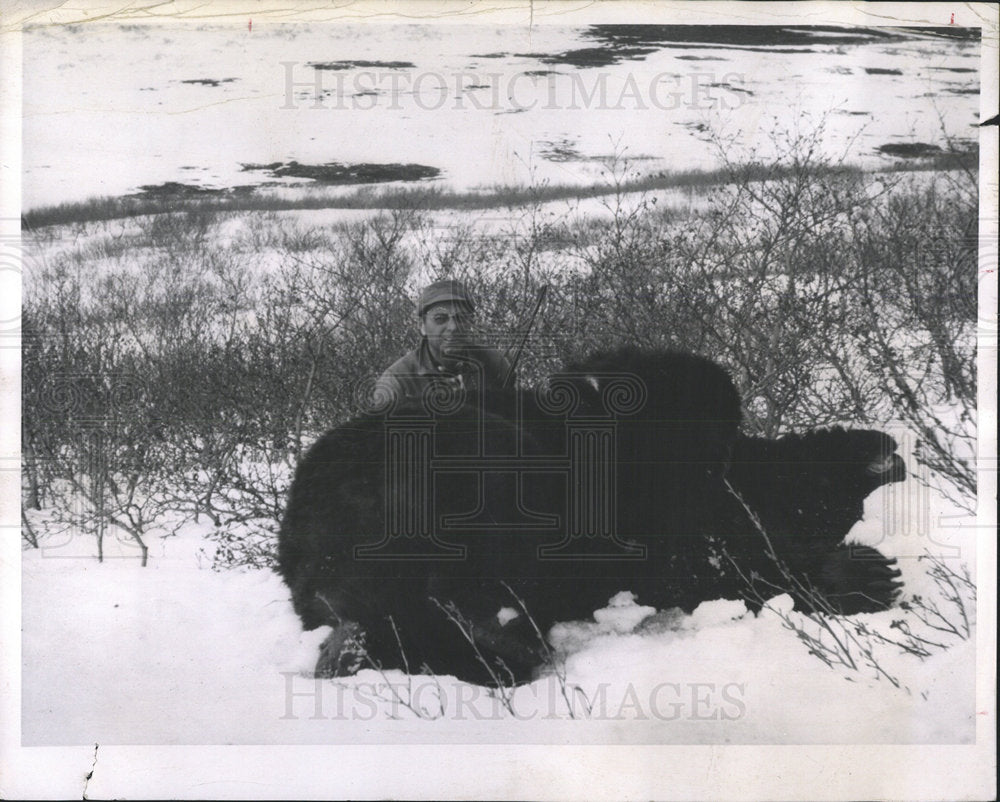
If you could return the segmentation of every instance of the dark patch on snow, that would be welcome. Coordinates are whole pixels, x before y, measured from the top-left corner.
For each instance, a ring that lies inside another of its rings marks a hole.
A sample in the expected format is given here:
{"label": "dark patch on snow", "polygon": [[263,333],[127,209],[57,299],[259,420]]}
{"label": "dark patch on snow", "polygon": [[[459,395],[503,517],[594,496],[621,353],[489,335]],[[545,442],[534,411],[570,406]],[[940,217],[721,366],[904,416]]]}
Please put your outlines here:
{"label": "dark patch on snow", "polygon": [[731,91],[745,94],[752,97],[755,94],[750,90],[734,86],[728,83],[722,82],[710,83],[710,86],[714,88],[723,88]]}
{"label": "dark patch on snow", "polygon": [[844,45],[898,40],[904,37],[876,29],[838,26],[801,26],[691,25],[591,25],[587,32],[589,37],[620,47],[638,47],[655,45],[661,47],[685,44],[697,44],[745,47],[752,46],[770,48],[799,45]]}
{"label": "dark patch on snow", "polygon": [[[539,152],[542,158],[551,162],[595,162],[609,164],[615,161],[615,157],[611,155],[586,155],[580,152],[574,140],[567,138],[561,138],[555,140],[539,142],[540,148]],[[630,162],[647,161],[656,159],[657,157],[645,154],[630,155],[626,160]]]}
{"label": "dark patch on snow", "polygon": [[626,60],[635,60],[643,58],[647,55],[656,52],[657,48],[653,47],[628,47],[616,46],[612,47],[582,48],[564,52],[559,54],[543,56],[539,59],[544,63],[565,65],[579,68],[604,67],[619,64]]}
{"label": "dark patch on snow", "polygon": [[927,143],[915,142],[917,143],[892,143],[879,146],[876,150],[883,155],[895,156],[903,158],[918,158],[938,155],[943,152],[939,146]]}
{"label": "dark patch on snow", "polygon": [[865,72],[870,75],[901,75],[903,74],[901,70],[893,68],[865,68]]}
{"label": "dark patch on snow", "polygon": [[243,185],[224,189],[203,187],[196,185],[170,181],[153,185],[140,185],[140,192],[133,193],[133,196],[149,199],[176,199],[216,197],[252,194],[258,187],[254,185]]}
{"label": "dark patch on snow", "polygon": [[357,60],[339,60],[341,61],[321,62],[308,62],[306,66],[312,67],[316,70],[337,71],[359,68],[406,69],[415,68],[415,63],[404,61],[379,61]]}
{"label": "dark patch on snow", "polygon": [[215,195],[221,193],[220,189],[211,189],[189,184],[171,181],[155,185],[149,184],[139,186],[140,194],[149,197],[189,197]]}
{"label": "dark patch on snow", "polygon": [[[914,36],[870,28],[827,26],[794,27],[782,26],[706,25],[592,25],[585,32],[586,37],[597,42],[597,46],[571,50],[560,53],[515,53],[519,58],[533,58],[547,64],[560,64],[580,68],[614,66],[626,60],[638,60],[664,48],[705,49],[725,47],[776,53],[816,53],[816,45],[835,46],[902,41]],[[708,61],[727,60],[716,56],[687,55],[679,58]],[[491,54],[478,57],[500,57],[507,54]]]}
{"label": "dark patch on snow", "polygon": [[226,83],[231,83],[236,81],[236,78],[217,79],[204,78],[199,79],[192,79],[182,80],[181,83],[185,84],[202,85],[206,86],[217,87],[221,84]]}
{"label": "dark patch on snow", "polygon": [[935,37],[940,38],[974,42],[981,41],[981,28],[954,26],[949,25],[945,27],[903,27],[896,29],[915,38]]}
{"label": "dark patch on snow", "polygon": [[310,179],[320,184],[331,185],[341,185],[379,183],[398,181],[413,181],[438,177],[441,172],[439,168],[424,165],[395,163],[385,164],[362,163],[350,165],[336,162],[317,165],[308,165],[293,161],[286,163],[277,162],[265,165],[241,164],[243,171],[264,171],[276,178],[301,178]]}
{"label": "dark patch on snow", "polygon": [[557,141],[546,142],[542,142],[541,156],[548,161],[559,162],[579,161],[585,158],[576,148],[574,142],[568,139],[562,139]]}

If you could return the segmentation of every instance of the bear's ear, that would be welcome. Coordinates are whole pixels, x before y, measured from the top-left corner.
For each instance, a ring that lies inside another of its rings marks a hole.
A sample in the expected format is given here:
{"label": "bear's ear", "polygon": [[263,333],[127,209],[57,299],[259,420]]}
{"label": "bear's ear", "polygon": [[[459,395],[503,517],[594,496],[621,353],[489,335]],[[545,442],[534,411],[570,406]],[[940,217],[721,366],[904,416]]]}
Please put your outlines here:
{"label": "bear's ear", "polygon": [[903,481],[906,477],[906,469],[904,460],[896,453],[877,457],[867,464],[865,471],[866,475],[874,481],[876,487],[893,482]]}

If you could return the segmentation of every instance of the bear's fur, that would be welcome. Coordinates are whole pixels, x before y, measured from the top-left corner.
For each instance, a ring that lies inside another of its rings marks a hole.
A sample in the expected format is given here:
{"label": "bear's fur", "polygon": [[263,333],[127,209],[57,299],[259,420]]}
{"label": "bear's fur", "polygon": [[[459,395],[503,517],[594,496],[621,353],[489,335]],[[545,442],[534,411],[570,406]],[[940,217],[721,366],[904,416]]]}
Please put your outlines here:
{"label": "bear's fur", "polygon": [[[641,605],[691,610],[704,600],[742,597],[750,572],[773,577],[774,561],[766,556],[763,538],[742,504],[750,505],[788,568],[842,601],[846,611],[888,607],[899,590],[890,562],[872,549],[863,560],[848,560],[840,542],[860,515],[863,499],[880,484],[901,479],[905,473],[891,438],[879,433],[832,430],[772,441],[740,436],[740,399],[727,373],[711,361],[687,354],[626,349],[596,354],[552,377],[541,392],[496,393],[439,403],[434,411],[419,403],[360,417],[329,432],[310,449],[296,472],[279,538],[279,570],[292,591],[294,605],[307,630],[326,624],[335,628],[317,671],[338,675],[368,665],[430,671],[482,684],[529,680],[550,652],[543,636],[557,621],[587,618],[620,590],[632,591]],[[414,506],[396,480],[402,460],[386,450],[408,426],[433,445],[435,465],[466,457],[422,486],[433,536],[385,537],[389,518]],[[588,519],[603,526],[599,532],[569,537],[571,504],[597,504]],[[614,467],[613,471],[567,475],[568,454],[583,441],[584,467]],[[614,459],[587,455],[601,443],[613,442]],[[614,478],[613,508],[604,508],[604,480]],[[573,503],[570,482],[586,482]],[[868,468],[877,457],[885,463],[877,473]],[[607,537],[609,520],[616,524],[614,543]]]}
{"label": "bear's fur", "polygon": [[[896,440],[883,432],[835,427],[799,435],[789,435],[775,439],[740,436],[735,441],[728,479],[744,500],[754,510],[780,559],[810,588],[816,589],[832,608],[846,615],[889,608],[899,594],[898,569],[875,549],[842,545],[850,529],[863,517],[864,499],[881,485],[906,479],[905,463],[896,452]],[[796,606],[814,608],[814,598],[797,596]]]}

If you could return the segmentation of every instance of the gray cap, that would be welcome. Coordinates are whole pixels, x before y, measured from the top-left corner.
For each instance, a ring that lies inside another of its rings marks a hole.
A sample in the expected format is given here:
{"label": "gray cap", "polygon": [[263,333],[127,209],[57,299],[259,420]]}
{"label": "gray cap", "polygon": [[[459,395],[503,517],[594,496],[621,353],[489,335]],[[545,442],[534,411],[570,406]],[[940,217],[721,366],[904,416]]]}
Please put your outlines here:
{"label": "gray cap", "polygon": [[435,304],[449,302],[458,302],[467,305],[471,310],[475,311],[475,304],[470,293],[462,282],[454,279],[446,279],[432,282],[422,290],[417,301],[417,316],[422,316],[427,309]]}

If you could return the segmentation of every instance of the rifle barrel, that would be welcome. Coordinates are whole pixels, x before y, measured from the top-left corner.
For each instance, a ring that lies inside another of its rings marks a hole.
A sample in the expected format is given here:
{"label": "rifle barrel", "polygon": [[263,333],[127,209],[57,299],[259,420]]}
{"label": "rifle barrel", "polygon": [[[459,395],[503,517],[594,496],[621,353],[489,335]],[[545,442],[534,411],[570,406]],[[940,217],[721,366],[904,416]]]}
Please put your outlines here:
{"label": "rifle barrel", "polygon": [[546,284],[541,287],[535,304],[532,312],[524,328],[522,335],[501,386],[504,388],[508,387],[535,320],[548,291],[549,285]]}

